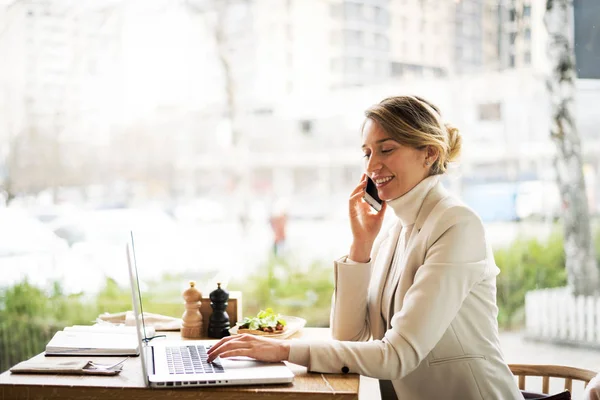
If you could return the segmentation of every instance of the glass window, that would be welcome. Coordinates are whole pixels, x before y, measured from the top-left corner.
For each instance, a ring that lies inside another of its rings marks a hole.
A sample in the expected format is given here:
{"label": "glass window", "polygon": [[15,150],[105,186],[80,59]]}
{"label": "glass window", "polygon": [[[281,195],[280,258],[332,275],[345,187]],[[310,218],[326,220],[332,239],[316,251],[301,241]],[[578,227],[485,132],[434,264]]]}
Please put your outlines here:
{"label": "glass window", "polygon": [[[481,216],[501,271],[497,278],[498,325],[515,330],[526,327],[525,293],[562,284],[567,276],[563,243],[545,241],[554,230],[560,231],[565,209],[555,186],[554,144],[548,132],[554,114],[544,75],[529,71],[544,53],[544,0],[495,0],[205,0],[142,2],[104,1],[102,7],[88,7],[82,2],[4,0],[7,10],[0,6],[0,293],[0,374],[19,361],[43,352],[50,335],[66,325],[88,324],[103,312],[117,313],[131,309],[127,277],[123,267],[123,234],[132,225],[139,233],[140,271],[150,274],[148,311],[180,318],[183,311],[181,293],[189,278],[196,279],[206,297],[221,278],[228,289],[243,291],[244,318],[271,306],[278,313],[306,318],[308,327],[328,326],[332,291],[332,260],[347,253],[351,242],[346,202],[364,170],[359,131],[366,107],[404,89],[439,105],[445,120],[461,130],[465,152],[447,178],[448,187]],[[581,141],[586,200],[592,215],[576,221],[600,223],[600,160],[595,148],[599,137],[600,71],[600,0],[573,1],[576,62],[580,79],[574,87],[578,101],[573,111]],[[281,230],[272,226],[273,215],[287,214],[285,245],[280,247]],[[222,10],[221,34],[210,28]],[[200,15],[191,5],[217,7]],[[544,364],[531,350],[527,362]],[[566,361],[585,369],[583,357]],[[600,235],[593,237],[598,251]]]}

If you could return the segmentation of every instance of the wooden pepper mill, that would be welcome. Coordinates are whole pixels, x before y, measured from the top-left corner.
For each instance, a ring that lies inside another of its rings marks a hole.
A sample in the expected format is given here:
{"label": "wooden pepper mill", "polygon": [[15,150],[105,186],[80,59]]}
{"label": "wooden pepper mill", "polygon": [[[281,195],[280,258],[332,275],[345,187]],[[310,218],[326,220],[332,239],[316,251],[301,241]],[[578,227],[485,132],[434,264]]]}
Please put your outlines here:
{"label": "wooden pepper mill", "polygon": [[221,283],[217,283],[218,288],[210,293],[211,306],[213,311],[209,319],[208,332],[208,336],[211,338],[215,338],[219,339],[230,335],[229,329],[230,327],[230,322],[229,317],[226,311],[229,295],[228,291],[221,288]]}
{"label": "wooden pepper mill", "polygon": [[203,319],[200,310],[202,295],[200,291],[195,286],[195,281],[189,281],[190,286],[181,294],[185,301],[185,310],[182,317],[183,321],[181,331],[181,336],[184,338],[196,339],[202,337]]}

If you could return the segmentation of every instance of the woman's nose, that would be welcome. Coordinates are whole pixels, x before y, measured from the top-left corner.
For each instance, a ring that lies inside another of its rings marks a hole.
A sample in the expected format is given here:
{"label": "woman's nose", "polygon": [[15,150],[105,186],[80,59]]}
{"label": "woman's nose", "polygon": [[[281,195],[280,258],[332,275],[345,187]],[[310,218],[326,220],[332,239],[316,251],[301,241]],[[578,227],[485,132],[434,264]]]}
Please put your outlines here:
{"label": "woman's nose", "polygon": [[366,172],[371,173],[377,171],[381,169],[382,165],[377,156],[371,155],[367,161],[366,166],[365,165]]}

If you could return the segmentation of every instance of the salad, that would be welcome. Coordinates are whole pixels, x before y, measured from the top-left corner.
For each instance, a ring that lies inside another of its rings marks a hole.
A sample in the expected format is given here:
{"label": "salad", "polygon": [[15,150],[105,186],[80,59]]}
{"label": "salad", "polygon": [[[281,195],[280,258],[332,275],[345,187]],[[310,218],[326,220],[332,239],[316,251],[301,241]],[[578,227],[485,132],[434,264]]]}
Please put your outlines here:
{"label": "salad", "polygon": [[239,325],[239,329],[256,330],[271,333],[280,333],[284,331],[286,326],[286,321],[278,314],[274,312],[270,307],[265,310],[261,310],[256,317],[245,317],[241,324]]}

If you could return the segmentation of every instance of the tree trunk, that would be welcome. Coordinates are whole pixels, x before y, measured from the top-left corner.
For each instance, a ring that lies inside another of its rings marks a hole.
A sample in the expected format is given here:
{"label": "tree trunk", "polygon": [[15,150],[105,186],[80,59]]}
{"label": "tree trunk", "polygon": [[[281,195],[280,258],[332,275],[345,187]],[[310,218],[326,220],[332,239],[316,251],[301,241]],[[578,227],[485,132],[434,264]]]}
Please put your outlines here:
{"label": "tree trunk", "polygon": [[573,44],[573,7],[572,0],[546,0],[546,11],[544,20],[549,36],[548,52],[551,68],[547,81],[551,104],[551,115],[552,119],[550,135],[556,147],[556,155],[555,164],[557,181],[563,207],[564,246],[568,279],[568,284],[576,295],[589,295],[598,291],[600,276],[595,259],[583,170],[580,139],[578,135],[574,113],[576,71]]}

